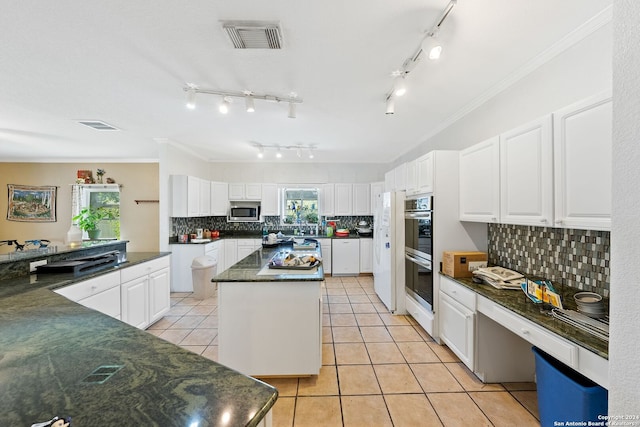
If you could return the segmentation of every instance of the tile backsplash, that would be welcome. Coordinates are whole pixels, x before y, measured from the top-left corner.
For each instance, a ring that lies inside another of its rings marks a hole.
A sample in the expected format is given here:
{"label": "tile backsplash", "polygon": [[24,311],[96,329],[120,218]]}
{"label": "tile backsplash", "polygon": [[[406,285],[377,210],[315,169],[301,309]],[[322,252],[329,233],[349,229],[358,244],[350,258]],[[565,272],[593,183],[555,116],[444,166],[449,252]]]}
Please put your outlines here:
{"label": "tile backsplash", "polygon": [[610,232],[588,230],[553,228],[500,224],[488,224],[488,253],[489,263],[518,271],[524,274],[544,277],[558,285],[562,284],[582,290],[595,292],[607,297],[609,296],[610,268]]}

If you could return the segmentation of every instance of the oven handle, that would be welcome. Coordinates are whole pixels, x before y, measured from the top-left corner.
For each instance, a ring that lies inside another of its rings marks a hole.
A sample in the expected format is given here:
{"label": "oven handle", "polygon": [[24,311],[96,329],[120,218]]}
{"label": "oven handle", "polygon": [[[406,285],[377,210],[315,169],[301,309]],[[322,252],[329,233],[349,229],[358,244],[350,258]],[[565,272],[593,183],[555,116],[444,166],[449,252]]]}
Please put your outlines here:
{"label": "oven handle", "polygon": [[431,219],[431,211],[427,212],[421,211],[423,212],[405,212],[405,218],[414,219]]}
{"label": "oven handle", "polygon": [[418,265],[428,269],[431,270],[432,266],[431,262],[427,261],[423,261],[422,259],[405,252],[405,258],[410,261],[413,262]]}

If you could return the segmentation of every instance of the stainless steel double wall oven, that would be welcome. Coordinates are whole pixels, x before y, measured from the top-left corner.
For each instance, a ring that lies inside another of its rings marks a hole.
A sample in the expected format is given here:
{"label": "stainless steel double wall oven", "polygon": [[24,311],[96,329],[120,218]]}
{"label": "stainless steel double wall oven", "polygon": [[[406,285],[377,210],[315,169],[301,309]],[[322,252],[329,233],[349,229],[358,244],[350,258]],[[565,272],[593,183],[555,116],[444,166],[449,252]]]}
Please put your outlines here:
{"label": "stainless steel double wall oven", "polygon": [[433,278],[432,261],[433,243],[432,238],[433,216],[433,195],[429,195],[416,198],[408,198],[405,203],[405,284],[407,292],[419,303],[430,311],[433,311]]}

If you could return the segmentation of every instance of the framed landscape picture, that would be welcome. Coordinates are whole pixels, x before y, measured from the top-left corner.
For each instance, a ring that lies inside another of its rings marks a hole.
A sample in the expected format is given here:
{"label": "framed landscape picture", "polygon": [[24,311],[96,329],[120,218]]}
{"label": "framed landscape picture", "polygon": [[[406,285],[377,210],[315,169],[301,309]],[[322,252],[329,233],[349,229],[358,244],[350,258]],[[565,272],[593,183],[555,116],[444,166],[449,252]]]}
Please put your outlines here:
{"label": "framed landscape picture", "polygon": [[31,186],[8,184],[8,201],[7,220],[13,221],[32,222],[56,222],[56,206],[57,186]]}

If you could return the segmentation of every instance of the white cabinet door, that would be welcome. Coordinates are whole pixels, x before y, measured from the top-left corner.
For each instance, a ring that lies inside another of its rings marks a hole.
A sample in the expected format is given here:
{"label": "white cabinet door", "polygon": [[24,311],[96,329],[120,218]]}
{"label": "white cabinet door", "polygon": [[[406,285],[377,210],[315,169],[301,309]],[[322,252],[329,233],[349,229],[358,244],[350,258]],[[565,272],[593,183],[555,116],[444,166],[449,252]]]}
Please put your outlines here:
{"label": "white cabinet door", "polygon": [[138,328],[143,329],[149,325],[149,315],[148,276],[144,276],[125,283],[121,284],[122,310],[122,321]]}
{"label": "white cabinet door", "polygon": [[460,167],[459,200],[459,220],[464,221],[491,222],[498,222],[500,201],[500,150],[499,137],[497,136],[462,150],[459,154]]}
{"label": "white cabinet door", "polygon": [[360,273],[373,273],[373,238],[359,238],[360,250]]}
{"label": "white cabinet door", "polygon": [[416,194],[433,193],[434,171],[434,156],[432,152],[418,158],[416,161]]}
{"label": "white cabinet door", "polygon": [[239,261],[243,259],[255,251],[255,249],[252,243],[252,241],[250,245],[243,245],[239,244],[246,239],[239,239],[239,242],[237,248],[237,260]]}
{"label": "white cabinet door", "polygon": [[237,249],[238,247],[236,239],[225,239],[224,249],[225,265],[225,269],[227,269],[235,264],[238,260],[238,256]]}
{"label": "white cabinet door", "polygon": [[612,185],[612,107],[611,92],[606,92],[567,107],[554,113],[554,169],[555,191],[555,226],[584,229],[611,230]]}
{"label": "white cabinet door", "polygon": [[336,276],[341,275],[358,275],[360,270],[359,261],[360,263],[360,252],[359,239],[332,239],[332,275]]}
{"label": "white cabinet door", "polygon": [[55,290],[55,292],[72,301],[77,302],[82,305],[119,319],[121,314],[120,277],[120,272],[113,272]]}
{"label": "white cabinet door", "polygon": [[406,163],[406,178],[405,189],[407,195],[413,195],[417,194],[418,190],[417,181],[417,160],[413,160]]}
{"label": "white cabinet door", "polygon": [[226,257],[226,252],[225,248],[226,244],[226,240],[219,240],[218,243],[217,264],[216,274],[219,274],[226,270],[227,266]]}
{"label": "white cabinet door", "polygon": [[229,202],[229,187],[228,183],[218,182],[211,182],[211,187],[210,206],[211,204],[210,214],[213,216],[227,216],[228,212]]}
{"label": "white cabinet door", "polygon": [[115,318],[120,319],[121,315],[121,292],[119,284],[118,286],[109,289],[77,302],[84,306],[95,310]]}
{"label": "white cabinet door", "polygon": [[356,184],[353,184],[353,215],[372,215],[371,204],[371,199],[370,201],[371,194],[370,185],[367,183],[360,183]]}
{"label": "white cabinet door", "polygon": [[334,214],[340,216],[347,216],[353,214],[353,185],[340,183],[334,185],[335,189],[335,207]]}
{"label": "white cabinet door", "polygon": [[383,193],[385,189],[384,182],[373,182],[375,183],[371,183],[371,194],[370,199],[371,205],[370,207],[372,216],[375,211],[376,207],[376,203],[377,197],[379,194]]}
{"label": "white cabinet door", "polygon": [[402,191],[406,190],[407,178],[407,173],[406,162],[394,168],[395,186],[395,191]]}
{"label": "white cabinet door", "polygon": [[334,201],[335,197],[335,189],[334,184],[323,184],[321,187],[322,197],[321,209],[320,214],[324,216],[331,216],[335,215],[335,205]]}
{"label": "white cabinet door", "polygon": [[247,200],[251,200],[260,201],[262,198],[262,184],[258,183],[248,183],[246,184],[245,185],[245,197]]}
{"label": "white cabinet door", "polygon": [[193,176],[177,175],[171,175],[171,216],[176,217],[193,217],[206,216],[210,215],[210,182]]}
{"label": "white cabinet door", "polygon": [[500,171],[501,209],[500,221],[504,223],[540,226],[551,226],[553,211],[553,158],[552,135],[552,115],[548,115],[500,135],[500,159],[501,167]]}
{"label": "white cabinet door", "polygon": [[470,370],[474,370],[474,328],[475,314],[471,311],[444,293],[440,292],[440,305],[439,313],[440,337]]}
{"label": "white cabinet door", "polygon": [[187,212],[189,217],[195,217],[200,216],[200,179],[196,177],[188,176],[187,179]]}
{"label": "white cabinet door", "polygon": [[332,243],[331,239],[317,239],[321,246],[322,256],[322,264],[323,270],[325,274],[331,274],[332,270]]}
{"label": "white cabinet door", "polygon": [[244,200],[245,198],[245,184],[243,183],[229,183],[228,186],[228,192],[229,200],[234,201],[240,200]]}
{"label": "white cabinet door", "polygon": [[386,192],[390,192],[395,191],[395,173],[394,169],[389,171],[385,173],[384,187],[384,191]]}
{"label": "white cabinet door", "polygon": [[199,216],[211,216],[211,182],[203,179],[199,179]]}
{"label": "white cabinet door", "polygon": [[153,323],[162,318],[170,309],[170,272],[168,267],[163,269],[149,274],[148,286],[149,308],[149,324]]}
{"label": "white cabinet door", "polygon": [[278,193],[277,184],[262,184],[262,191],[261,214],[263,216],[275,216],[279,215],[278,202]]}

